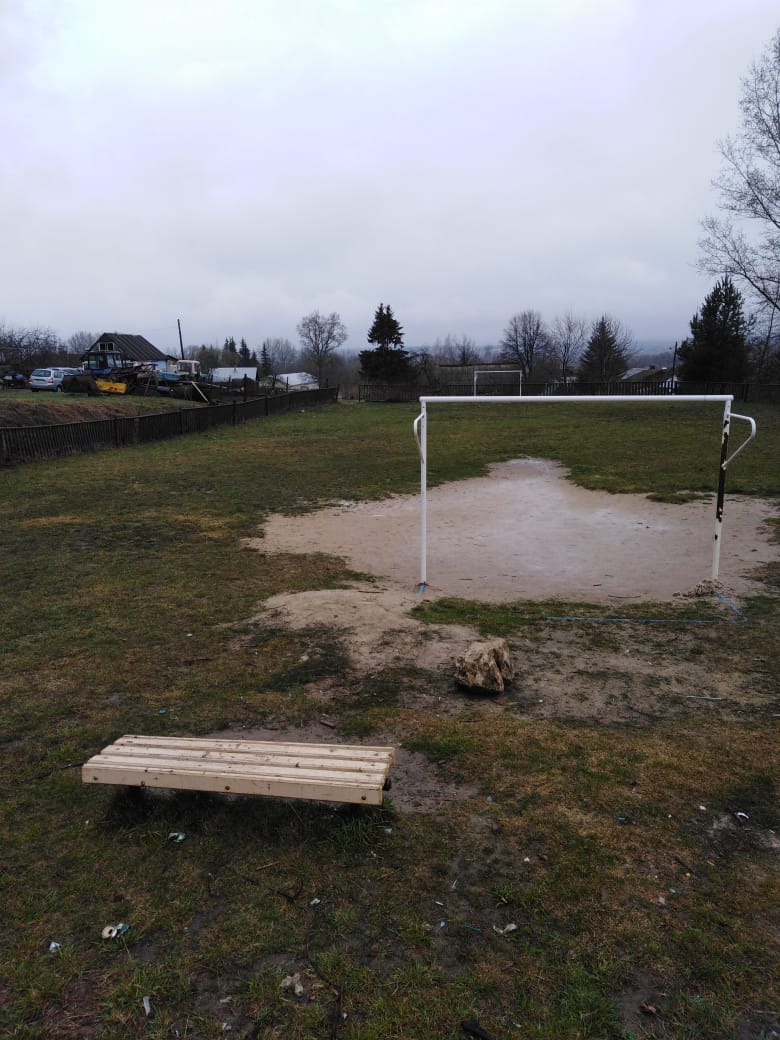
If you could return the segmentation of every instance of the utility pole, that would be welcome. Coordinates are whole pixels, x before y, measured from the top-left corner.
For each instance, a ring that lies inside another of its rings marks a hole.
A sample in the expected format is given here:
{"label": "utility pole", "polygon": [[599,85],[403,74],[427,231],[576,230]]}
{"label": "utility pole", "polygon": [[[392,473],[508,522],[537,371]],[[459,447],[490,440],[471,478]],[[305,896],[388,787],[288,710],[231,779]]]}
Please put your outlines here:
{"label": "utility pole", "polygon": [[184,352],[180,319],[177,319],[178,331],[180,346],[181,358],[184,359]]}

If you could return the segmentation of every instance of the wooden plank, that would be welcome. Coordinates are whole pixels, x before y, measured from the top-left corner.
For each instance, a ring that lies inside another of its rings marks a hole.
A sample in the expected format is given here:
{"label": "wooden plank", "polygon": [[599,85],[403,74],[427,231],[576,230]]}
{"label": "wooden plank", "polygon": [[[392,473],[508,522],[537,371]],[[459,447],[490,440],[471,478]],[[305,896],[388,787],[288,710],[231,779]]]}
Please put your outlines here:
{"label": "wooden plank", "polygon": [[345,784],[323,781],[295,782],[289,779],[267,778],[263,779],[240,776],[231,778],[229,783],[219,783],[219,777],[204,775],[200,773],[140,773],[133,771],[116,770],[102,775],[101,779],[92,782],[117,784],[140,787],[160,787],[184,790],[224,791],[232,795],[260,795],[277,798],[308,799],[330,802],[352,802],[367,805],[382,805],[382,790],[374,787],[359,788],[351,781]]}
{"label": "wooden plank", "polygon": [[326,744],[315,744],[288,742],[229,740],[212,738],[164,737],[127,734],[113,742],[116,746],[141,744],[145,747],[182,747],[224,750],[248,753],[267,751],[285,751],[289,750],[302,755],[326,756],[369,757],[384,758],[389,755],[394,759],[395,751],[394,747],[358,745]]}
{"label": "wooden plank", "polygon": [[186,750],[168,749],[144,749],[139,746],[134,752],[108,745],[101,753],[101,758],[122,761],[150,760],[163,765],[167,763],[185,762],[194,767],[202,766],[206,770],[213,765],[231,765],[240,768],[265,765],[284,770],[320,770],[361,773],[373,773],[389,767],[389,759],[364,761],[348,759],[321,759],[284,755],[261,754],[252,756],[218,752],[204,753],[200,751],[190,755]]}
{"label": "wooden plank", "polygon": [[162,757],[169,756],[179,756],[207,761],[215,758],[234,761],[261,760],[288,761],[306,763],[322,763],[326,766],[330,763],[343,763],[348,766],[351,762],[356,766],[376,764],[381,765],[393,760],[388,754],[380,755],[360,756],[343,754],[326,756],[301,753],[297,748],[289,747],[277,750],[268,747],[252,751],[199,748],[193,749],[186,746],[167,747],[146,745],[139,743],[134,745],[118,744],[109,745],[103,753],[126,754],[149,753]]}
{"label": "wooden plank", "polygon": [[185,759],[162,759],[147,755],[127,756],[115,756],[101,754],[87,763],[93,768],[123,768],[138,771],[155,771],[169,773],[184,771],[206,775],[214,774],[226,777],[243,775],[263,777],[268,776],[286,776],[302,781],[307,779],[317,783],[324,777],[346,783],[365,784],[375,783],[385,774],[383,769],[361,770],[344,770],[334,769],[316,770],[292,767],[288,768],[274,764],[236,763],[226,763],[216,760],[207,762]]}
{"label": "wooden plank", "polygon": [[272,777],[254,777],[243,774],[224,776],[219,774],[188,771],[145,770],[116,766],[90,770],[83,776],[84,782],[199,791],[214,791],[237,794],[260,795],[287,798],[332,801],[382,805],[382,787],[378,784],[363,786],[355,783],[353,777],[343,784],[324,776],[320,780]]}

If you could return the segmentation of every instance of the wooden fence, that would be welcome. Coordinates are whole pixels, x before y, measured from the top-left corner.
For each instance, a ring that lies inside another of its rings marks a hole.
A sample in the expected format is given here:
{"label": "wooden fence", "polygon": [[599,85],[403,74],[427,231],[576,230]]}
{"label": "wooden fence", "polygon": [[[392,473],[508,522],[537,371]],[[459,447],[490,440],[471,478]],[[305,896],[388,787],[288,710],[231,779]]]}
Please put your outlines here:
{"label": "wooden fence", "polygon": [[294,408],[337,402],[338,387],[324,389],[301,391],[198,408],[186,408],[168,412],[31,427],[0,427],[0,467],[81,453],[141,444],[176,436],[204,431],[220,425],[235,425],[254,419],[287,412]]}

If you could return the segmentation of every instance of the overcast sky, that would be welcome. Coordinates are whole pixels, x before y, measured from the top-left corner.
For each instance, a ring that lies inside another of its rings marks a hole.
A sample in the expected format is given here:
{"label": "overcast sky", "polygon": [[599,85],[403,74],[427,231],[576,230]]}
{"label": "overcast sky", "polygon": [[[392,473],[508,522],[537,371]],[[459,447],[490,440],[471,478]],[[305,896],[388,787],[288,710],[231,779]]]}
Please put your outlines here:
{"label": "overcast sky", "polygon": [[606,311],[624,323],[638,340],[680,340],[713,281],[696,271],[699,220],[716,209],[710,182],[719,169],[717,140],[737,130],[739,82],[780,26],[778,0],[220,0],[0,0],[0,323],[50,326],[65,339],[76,330],[141,333],[163,350],[178,349],[177,317],[187,345],[244,336],[253,349],[268,335],[297,339],[296,324],[309,311],[339,312],[349,331],[348,349],[363,349],[376,306],[388,302],[405,329],[407,346],[419,346],[450,334],[495,344],[512,314],[534,308],[549,320],[569,309],[590,319]]}

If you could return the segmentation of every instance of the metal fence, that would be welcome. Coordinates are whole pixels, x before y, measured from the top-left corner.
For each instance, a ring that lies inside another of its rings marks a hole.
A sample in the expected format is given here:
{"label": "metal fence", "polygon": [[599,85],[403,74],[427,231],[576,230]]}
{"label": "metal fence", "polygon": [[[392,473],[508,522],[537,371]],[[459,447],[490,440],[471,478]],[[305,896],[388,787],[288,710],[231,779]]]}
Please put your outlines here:
{"label": "metal fence", "polygon": [[[721,382],[705,383],[680,382],[673,386],[643,381],[637,382],[619,380],[605,383],[573,383],[566,385],[557,382],[523,383],[522,392],[523,397],[586,395],[634,396],[718,394],[732,394],[736,401],[745,402],[752,401],[772,403],[780,403],[780,385],[769,384]],[[474,392],[473,383],[449,384],[430,387],[415,385],[359,384],[359,401],[381,403],[416,402],[422,396],[471,396]],[[510,396],[519,394],[517,382],[506,384],[491,381],[479,387],[479,396]]]}
{"label": "metal fence", "polygon": [[222,425],[236,425],[254,419],[288,412],[293,408],[337,402],[338,387],[316,390],[300,391],[244,401],[237,401],[200,408],[186,408],[168,412],[34,427],[0,427],[0,467],[99,450],[142,444],[166,438],[204,431]]}

